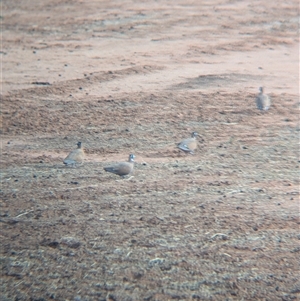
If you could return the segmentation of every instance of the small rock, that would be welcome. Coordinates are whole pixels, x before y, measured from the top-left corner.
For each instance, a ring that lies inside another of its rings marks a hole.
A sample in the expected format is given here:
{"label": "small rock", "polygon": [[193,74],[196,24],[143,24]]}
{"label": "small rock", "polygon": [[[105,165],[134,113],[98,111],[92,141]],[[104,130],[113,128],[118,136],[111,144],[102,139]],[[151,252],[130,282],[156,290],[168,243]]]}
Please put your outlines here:
{"label": "small rock", "polygon": [[79,240],[73,237],[63,237],[61,240],[61,244],[63,244],[71,248],[76,248],[80,247],[81,243]]}
{"label": "small rock", "polygon": [[160,265],[164,263],[164,259],[162,258],[157,258],[150,260],[148,264],[151,268],[152,267],[156,265]]}

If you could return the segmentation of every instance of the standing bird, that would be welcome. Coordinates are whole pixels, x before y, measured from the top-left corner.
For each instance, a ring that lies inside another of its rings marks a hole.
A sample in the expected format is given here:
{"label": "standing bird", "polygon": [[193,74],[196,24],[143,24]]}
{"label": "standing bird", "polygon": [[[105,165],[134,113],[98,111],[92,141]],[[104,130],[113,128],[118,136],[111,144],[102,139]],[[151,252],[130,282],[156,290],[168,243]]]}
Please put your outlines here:
{"label": "standing bird", "polygon": [[262,87],[260,87],[259,90],[260,91],[257,97],[256,98],[256,105],[259,110],[268,110],[271,104],[271,101],[268,95],[264,94],[264,88]]}
{"label": "standing bird", "polygon": [[105,171],[113,173],[123,177],[131,173],[133,173],[132,172],[134,168],[134,160],[135,156],[132,154],[130,154],[129,157],[128,162],[123,162],[117,163],[111,166],[107,167],[104,168]]}
{"label": "standing bird", "polygon": [[78,148],[70,152],[68,156],[64,159],[63,163],[67,165],[72,165],[73,167],[77,164],[75,163],[83,163],[85,155],[84,150],[82,147],[82,143],[80,142],[77,143]]}
{"label": "standing bird", "polygon": [[197,148],[197,143],[196,136],[198,136],[198,133],[196,132],[192,132],[191,137],[183,140],[178,144],[178,148],[183,151],[187,153],[194,154],[194,152]]}

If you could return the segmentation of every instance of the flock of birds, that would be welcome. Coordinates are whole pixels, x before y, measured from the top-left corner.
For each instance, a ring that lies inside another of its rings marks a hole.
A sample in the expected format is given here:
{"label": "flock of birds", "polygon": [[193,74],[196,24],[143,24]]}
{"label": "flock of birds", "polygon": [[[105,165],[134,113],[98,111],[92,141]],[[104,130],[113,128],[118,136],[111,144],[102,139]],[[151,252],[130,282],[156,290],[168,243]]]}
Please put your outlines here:
{"label": "flock of birds", "polygon": [[[104,168],[105,171],[113,173],[122,177],[131,174],[134,168],[134,161],[135,155],[130,154],[127,162],[121,162]],[[82,164],[85,157],[85,153],[81,142],[77,142],[77,149],[70,152],[68,156],[64,159],[63,163],[68,166],[69,165],[74,167],[77,164]],[[199,133],[193,132],[190,138],[184,139],[178,144],[178,148],[186,153],[194,154],[194,152],[197,148],[197,142],[196,137]]]}
{"label": "flock of birds", "polygon": [[[103,168],[107,172],[113,173],[122,177],[131,174],[134,168],[134,160],[135,156],[131,153],[127,162],[120,162],[110,166]],[[83,163],[85,157],[85,153],[81,142],[77,142],[77,149],[70,152],[68,156],[64,159],[63,163],[66,165],[76,166],[74,165]],[[199,133],[193,132],[192,133],[191,137],[183,140],[179,143],[178,143],[177,147],[185,153],[194,154],[197,148],[197,142],[196,138]],[[264,94],[264,90],[263,87],[260,87],[259,90],[260,91],[256,98],[256,105],[259,110],[264,110],[264,111],[268,110],[271,104],[270,99],[268,95]]]}

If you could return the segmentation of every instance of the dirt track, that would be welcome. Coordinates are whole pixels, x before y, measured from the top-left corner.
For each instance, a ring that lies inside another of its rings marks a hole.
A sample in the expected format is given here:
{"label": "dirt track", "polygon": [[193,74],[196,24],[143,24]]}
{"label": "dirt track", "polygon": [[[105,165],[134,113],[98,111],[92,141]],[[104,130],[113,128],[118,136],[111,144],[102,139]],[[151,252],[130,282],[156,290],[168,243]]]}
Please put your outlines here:
{"label": "dirt track", "polygon": [[[300,292],[299,271],[299,199],[298,156],[299,146],[298,1],[197,1],[153,1],[138,3],[131,1],[21,1],[3,0],[2,5],[2,21],[1,166],[1,300],[271,300],[298,300]],[[137,155],[134,177],[125,180],[104,172],[103,167],[128,158],[129,152]],[[64,167],[62,161],[75,146],[81,140],[87,155],[85,164],[76,168]],[[199,148],[194,156],[181,153],[175,145],[193,131],[199,132]],[[264,86],[272,101],[271,110],[259,112],[254,105],[259,86]]]}

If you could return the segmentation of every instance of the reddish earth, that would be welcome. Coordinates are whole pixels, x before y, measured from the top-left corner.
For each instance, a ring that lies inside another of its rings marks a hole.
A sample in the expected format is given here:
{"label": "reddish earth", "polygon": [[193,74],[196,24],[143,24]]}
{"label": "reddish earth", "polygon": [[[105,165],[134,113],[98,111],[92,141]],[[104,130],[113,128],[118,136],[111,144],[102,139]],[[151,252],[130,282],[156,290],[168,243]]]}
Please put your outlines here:
{"label": "reddish earth", "polygon": [[[4,0],[2,4],[1,161],[1,300],[270,300],[298,300],[300,295],[299,268],[299,154],[299,76],[298,1],[182,1],[69,1],[47,0],[14,1]],[[130,152],[136,154],[136,164],[133,176],[125,179],[104,172],[103,167],[114,162],[127,159]],[[86,163],[75,168],[65,167],[62,161],[80,140],[86,150]],[[186,155],[176,148],[176,143],[190,135],[193,130],[198,132],[199,148],[195,155]],[[260,86],[264,86],[272,101],[271,109],[266,112],[257,111],[254,100]]]}

